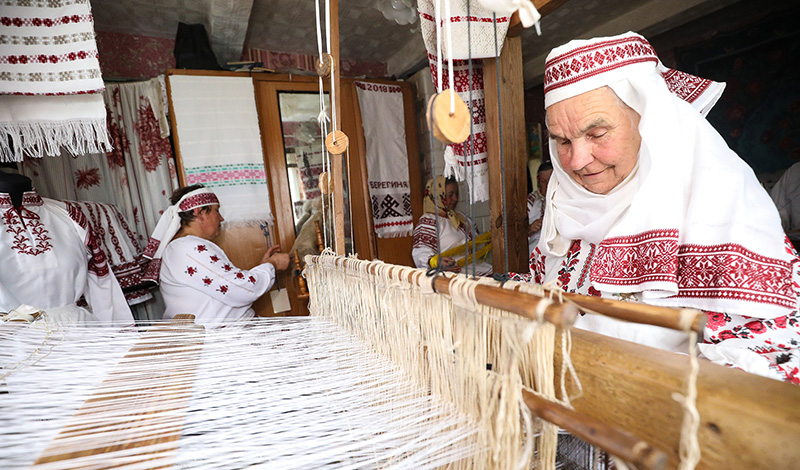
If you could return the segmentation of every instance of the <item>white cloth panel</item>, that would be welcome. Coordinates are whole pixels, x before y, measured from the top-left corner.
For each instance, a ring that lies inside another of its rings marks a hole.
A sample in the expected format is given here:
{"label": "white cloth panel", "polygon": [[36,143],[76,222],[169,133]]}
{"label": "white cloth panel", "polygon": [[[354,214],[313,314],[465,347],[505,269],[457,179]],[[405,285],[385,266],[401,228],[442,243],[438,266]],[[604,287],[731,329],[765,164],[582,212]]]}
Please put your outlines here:
{"label": "white cloth panel", "polygon": [[185,180],[187,185],[200,183],[212,189],[219,198],[223,217],[230,223],[265,221],[272,223],[272,215],[264,165],[254,87],[250,77],[219,77],[174,75],[168,77],[176,126],[176,141],[179,146]]}
{"label": "white cloth panel", "polygon": [[369,189],[375,233],[381,238],[388,238],[410,236],[413,229],[413,217],[411,207],[411,201],[402,88],[398,86],[355,81],[359,101],[366,146],[366,157]]}

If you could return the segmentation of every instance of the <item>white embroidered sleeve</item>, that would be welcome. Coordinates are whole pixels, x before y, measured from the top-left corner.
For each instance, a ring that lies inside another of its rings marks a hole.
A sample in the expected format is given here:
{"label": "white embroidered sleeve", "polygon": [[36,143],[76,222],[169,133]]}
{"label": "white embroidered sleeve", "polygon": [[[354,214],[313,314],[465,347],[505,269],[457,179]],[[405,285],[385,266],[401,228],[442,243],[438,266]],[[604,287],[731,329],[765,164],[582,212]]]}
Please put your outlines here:
{"label": "white embroidered sleeve", "polygon": [[177,281],[193,288],[227,305],[236,307],[248,306],[264,294],[272,285],[275,279],[275,269],[273,265],[268,263],[257,266],[249,270],[240,269],[233,265],[223,251],[216,245],[210,242],[192,243],[182,258],[184,266],[177,266],[172,263],[171,270]]}

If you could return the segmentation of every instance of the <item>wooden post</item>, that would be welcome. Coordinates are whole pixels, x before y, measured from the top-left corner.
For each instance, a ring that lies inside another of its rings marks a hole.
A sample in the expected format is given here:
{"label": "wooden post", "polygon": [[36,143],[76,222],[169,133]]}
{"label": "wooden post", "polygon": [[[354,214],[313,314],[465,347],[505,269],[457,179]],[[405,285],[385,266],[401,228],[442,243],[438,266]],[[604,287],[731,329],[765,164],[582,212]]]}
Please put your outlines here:
{"label": "wooden post", "polygon": [[[330,7],[330,51],[333,69],[331,73],[332,88],[331,97],[331,108],[335,110],[334,125],[336,130],[341,130],[341,99],[340,76],[338,0],[330,0]],[[338,255],[345,255],[344,205],[343,188],[344,183],[343,174],[343,161],[345,154],[332,156],[332,173],[334,204],[335,250]]]}
{"label": "wooden post", "polygon": [[[525,124],[521,37],[510,37],[505,40],[498,62],[493,58],[483,60],[485,93],[487,145],[488,154],[493,266],[495,272],[528,272],[527,213],[527,185],[525,176],[528,154]],[[500,136],[500,123],[501,119],[504,165],[501,165]],[[498,98],[497,75],[498,66],[501,92]],[[504,218],[508,234],[507,241],[504,230]],[[503,190],[505,194],[505,214],[503,207]],[[506,251],[508,255],[508,267],[505,262]]]}

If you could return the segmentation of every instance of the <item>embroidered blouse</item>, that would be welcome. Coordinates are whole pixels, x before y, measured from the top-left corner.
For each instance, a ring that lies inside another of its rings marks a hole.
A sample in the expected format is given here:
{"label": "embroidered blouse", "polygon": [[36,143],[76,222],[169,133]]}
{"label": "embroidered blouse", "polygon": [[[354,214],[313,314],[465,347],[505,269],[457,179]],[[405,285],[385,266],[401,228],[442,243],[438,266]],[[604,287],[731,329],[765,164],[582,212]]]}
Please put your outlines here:
{"label": "embroidered blouse", "polygon": [[133,317],[117,280],[111,273],[105,256],[86,219],[81,212],[63,202],[40,197],[36,191],[24,192],[21,208],[17,209],[12,206],[10,195],[0,192],[0,259],[4,260],[0,274],[0,310],[8,311],[24,303],[43,310],[74,306],[83,295],[95,318],[101,321],[127,325],[133,324]]}
{"label": "embroidered blouse", "polygon": [[195,322],[209,326],[221,326],[226,322],[248,319],[255,315],[251,305],[273,285],[275,278],[275,270],[272,264],[266,263],[247,270],[240,269],[233,265],[221,248],[212,242],[195,236],[185,236],[171,241],[165,250],[160,269],[160,287],[166,306],[164,318],[173,318],[176,314],[187,313],[195,315]]}

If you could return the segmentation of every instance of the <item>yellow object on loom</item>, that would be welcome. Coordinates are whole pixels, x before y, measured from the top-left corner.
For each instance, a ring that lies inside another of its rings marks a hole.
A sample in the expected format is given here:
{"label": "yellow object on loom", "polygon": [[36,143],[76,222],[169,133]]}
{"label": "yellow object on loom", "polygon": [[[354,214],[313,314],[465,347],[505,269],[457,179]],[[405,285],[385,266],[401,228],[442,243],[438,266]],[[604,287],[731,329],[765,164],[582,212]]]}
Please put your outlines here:
{"label": "yellow object on loom", "polygon": [[456,262],[456,265],[463,267],[467,262],[471,263],[474,258],[483,259],[491,249],[491,231],[480,235],[473,241],[471,241],[466,244],[457,246],[444,251],[437,256],[430,257],[429,266],[434,268],[438,266],[439,260],[443,257],[450,257],[460,255],[469,249],[473,249],[475,245],[485,245],[476,252],[463,257]]}

